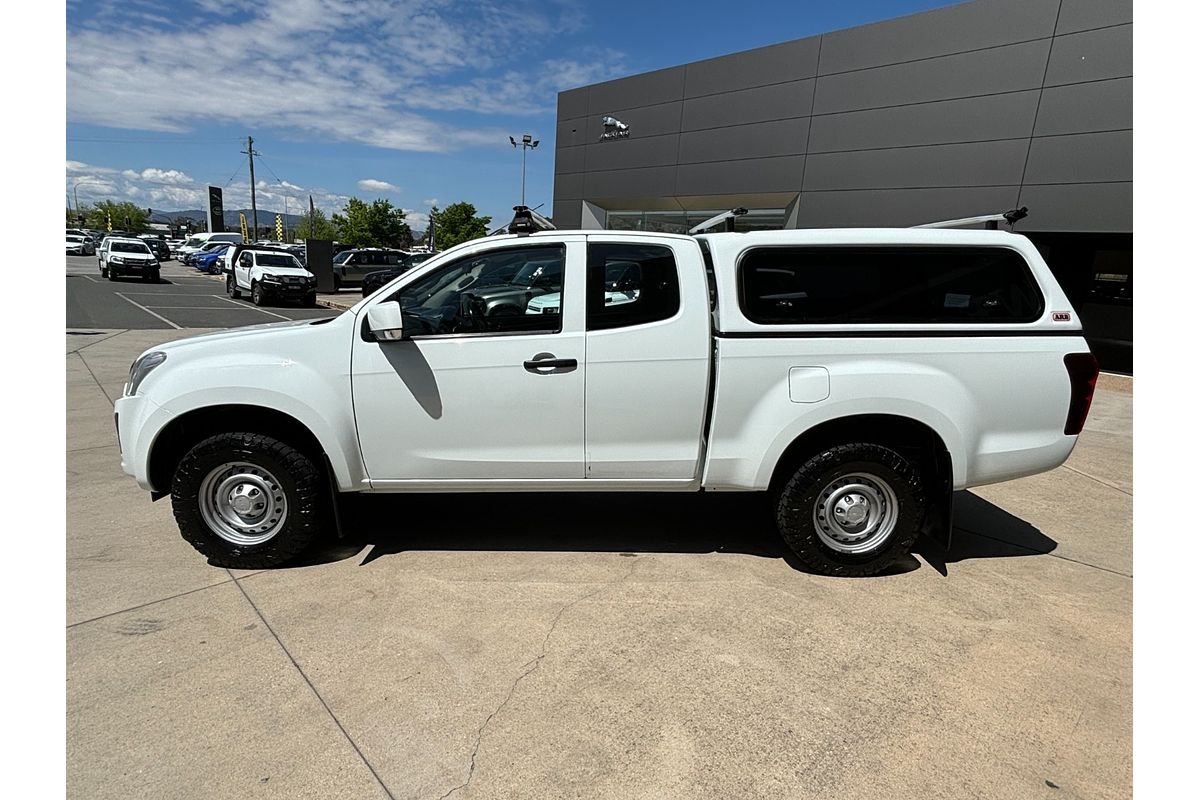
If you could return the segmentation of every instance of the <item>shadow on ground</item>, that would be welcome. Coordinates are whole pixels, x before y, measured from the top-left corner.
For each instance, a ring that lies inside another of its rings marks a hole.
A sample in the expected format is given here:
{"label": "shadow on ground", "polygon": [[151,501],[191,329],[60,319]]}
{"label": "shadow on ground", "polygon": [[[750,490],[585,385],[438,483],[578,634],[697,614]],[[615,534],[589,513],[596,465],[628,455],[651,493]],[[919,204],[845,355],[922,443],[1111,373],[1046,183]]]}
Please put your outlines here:
{"label": "shadow on ground", "polygon": [[[745,493],[716,494],[574,493],[536,494],[347,495],[342,508],[343,539],[316,550],[300,567],[353,558],[362,554],[360,565],[407,551],[539,551],[643,553],[735,553],[784,560],[799,571],[805,571],[776,533],[766,495]],[[914,551],[943,576],[948,574],[947,565],[971,559],[1040,555],[1053,551],[1058,544],[1025,521],[966,491],[955,494],[955,531],[949,552],[937,543],[922,538]],[[918,569],[921,563],[911,555],[895,564],[888,574],[899,574]]]}

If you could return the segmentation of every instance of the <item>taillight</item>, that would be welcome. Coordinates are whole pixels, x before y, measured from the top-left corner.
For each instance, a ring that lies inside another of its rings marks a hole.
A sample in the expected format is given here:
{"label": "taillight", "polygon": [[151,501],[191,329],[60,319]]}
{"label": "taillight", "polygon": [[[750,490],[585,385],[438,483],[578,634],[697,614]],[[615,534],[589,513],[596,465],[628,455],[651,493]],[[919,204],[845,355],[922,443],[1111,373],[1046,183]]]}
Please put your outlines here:
{"label": "taillight", "polygon": [[1071,384],[1071,398],[1064,431],[1065,435],[1078,435],[1082,430],[1089,411],[1099,372],[1098,362],[1091,352],[1066,354],[1064,360]]}

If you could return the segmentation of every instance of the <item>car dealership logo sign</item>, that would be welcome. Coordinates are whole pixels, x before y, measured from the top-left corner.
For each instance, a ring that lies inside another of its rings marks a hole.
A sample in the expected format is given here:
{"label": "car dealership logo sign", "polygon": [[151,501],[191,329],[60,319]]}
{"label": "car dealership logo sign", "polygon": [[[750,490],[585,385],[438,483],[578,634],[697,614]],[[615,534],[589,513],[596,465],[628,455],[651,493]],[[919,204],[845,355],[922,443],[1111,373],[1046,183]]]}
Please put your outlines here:
{"label": "car dealership logo sign", "polygon": [[629,126],[612,116],[602,116],[602,123],[605,131],[601,134],[600,141],[607,140],[629,138]]}

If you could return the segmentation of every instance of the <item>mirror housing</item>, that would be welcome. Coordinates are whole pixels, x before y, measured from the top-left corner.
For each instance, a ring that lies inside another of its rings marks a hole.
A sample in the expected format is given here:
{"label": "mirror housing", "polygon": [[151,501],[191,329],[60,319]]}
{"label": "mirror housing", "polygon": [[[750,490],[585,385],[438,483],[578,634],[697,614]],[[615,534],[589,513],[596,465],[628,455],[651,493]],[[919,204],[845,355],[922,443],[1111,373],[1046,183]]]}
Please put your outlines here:
{"label": "mirror housing", "polygon": [[403,330],[401,308],[399,303],[395,301],[389,301],[376,304],[368,308],[367,313],[368,328],[378,341],[399,341],[403,336]]}

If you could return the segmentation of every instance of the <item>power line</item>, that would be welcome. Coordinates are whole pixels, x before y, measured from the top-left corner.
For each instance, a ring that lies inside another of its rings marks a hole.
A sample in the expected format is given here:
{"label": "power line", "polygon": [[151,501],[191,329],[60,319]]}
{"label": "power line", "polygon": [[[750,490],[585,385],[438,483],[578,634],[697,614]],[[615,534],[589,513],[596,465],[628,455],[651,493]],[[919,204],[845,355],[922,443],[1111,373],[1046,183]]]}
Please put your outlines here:
{"label": "power line", "polygon": [[67,142],[115,143],[122,144],[201,144],[224,143],[231,141],[241,141],[240,137],[234,138],[208,139],[140,139],[93,137],[66,137]]}

